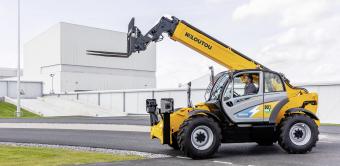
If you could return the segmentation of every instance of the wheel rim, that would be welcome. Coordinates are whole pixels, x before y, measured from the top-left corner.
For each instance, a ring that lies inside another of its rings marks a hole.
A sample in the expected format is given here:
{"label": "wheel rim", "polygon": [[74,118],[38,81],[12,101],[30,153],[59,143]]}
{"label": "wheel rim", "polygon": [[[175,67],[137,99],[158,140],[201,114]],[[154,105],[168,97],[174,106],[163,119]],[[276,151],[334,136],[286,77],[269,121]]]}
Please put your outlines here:
{"label": "wheel rim", "polygon": [[191,135],[191,142],[194,147],[199,150],[203,150],[207,149],[212,145],[213,141],[213,134],[212,130],[208,127],[203,125],[196,127],[193,131]]}
{"label": "wheel rim", "polygon": [[291,127],[289,135],[290,136],[290,140],[296,145],[300,145],[298,146],[305,145],[310,140],[311,136],[311,131],[309,127],[309,126],[304,123],[297,123]]}

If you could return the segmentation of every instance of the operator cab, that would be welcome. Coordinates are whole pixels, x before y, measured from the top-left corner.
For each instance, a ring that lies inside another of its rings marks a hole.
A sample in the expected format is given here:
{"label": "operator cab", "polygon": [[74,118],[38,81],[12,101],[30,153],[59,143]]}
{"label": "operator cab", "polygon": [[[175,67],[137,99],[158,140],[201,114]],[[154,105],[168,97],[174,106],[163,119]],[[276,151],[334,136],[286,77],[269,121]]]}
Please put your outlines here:
{"label": "operator cab", "polygon": [[[285,87],[282,77],[277,73],[272,71],[259,69],[248,69],[246,70],[242,70],[231,72],[223,72],[216,75],[215,84],[211,89],[210,98],[206,101],[206,105],[209,107],[210,111],[226,122],[233,123],[265,123],[269,121],[270,114],[277,103],[287,97],[287,93]],[[245,77],[250,75],[253,79],[252,83],[255,87],[252,93],[245,93],[246,84],[245,81]]]}

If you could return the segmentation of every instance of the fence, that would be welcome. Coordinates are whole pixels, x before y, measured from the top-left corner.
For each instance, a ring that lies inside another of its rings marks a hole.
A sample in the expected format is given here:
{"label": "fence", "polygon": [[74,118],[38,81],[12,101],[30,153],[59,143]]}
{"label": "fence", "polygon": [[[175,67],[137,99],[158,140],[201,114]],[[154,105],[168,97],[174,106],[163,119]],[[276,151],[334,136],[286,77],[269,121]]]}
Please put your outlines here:
{"label": "fence", "polygon": [[[73,92],[66,94],[53,94],[55,95],[44,94],[44,97],[66,97],[75,99],[93,104],[96,104],[108,108],[132,114],[146,114],[145,107],[146,109],[146,99],[156,99],[159,103],[161,98],[174,98],[174,104],[175,108],[179,107],[183,107],[187,106],[187,96],[186,89],[181,88],[179,89],[155,89],[129,90],[121,91],[123,90],[111,91],[107,91],[85,92]],[[194,88],[191,92],[192,99],[192,103],[197,103],[205,101],[204,96],[206,88]]]}
{"label": "fence", "polygon": [[[21,94],[21,98],[33,98],[42,97],[43,93],[43,82],[27,81],[21,81],[20,84],[20,88],[22,92]],[[7,80],[0,80],[0,97],[2,97],[6,96],[12,98],[16,98],[17,96],[17,81]]]}
{"label": "fence", "polygon": [[[179,88],[175,89],[159,89],[127,90],[123,91],[119,90],[115,91],[104,91],[82,92],[74,92],[67,94],[57,94],[53,95],[45,94],[44,97],[67,97],[98,105],[112,109],[132,114],[146,114],[145,108],[146,106],[146,99],[150,99],[152,98],[156,99],[159,104],[161,98],[173,98],[174,102],[175,108],[183,107],[187,107],[187,96],[185,88]],[[311,85],[303,86],[311,92],[317,92],[319,100],[317,116],[320,118],[322,123],[336,123],[340,124],[340,119],[337,117],[340,117],[340,84],[336,84],[332,85]],[[204,95],[207,88],[193,88],[191,95],[192,103],[195,104],[205,101]]]}

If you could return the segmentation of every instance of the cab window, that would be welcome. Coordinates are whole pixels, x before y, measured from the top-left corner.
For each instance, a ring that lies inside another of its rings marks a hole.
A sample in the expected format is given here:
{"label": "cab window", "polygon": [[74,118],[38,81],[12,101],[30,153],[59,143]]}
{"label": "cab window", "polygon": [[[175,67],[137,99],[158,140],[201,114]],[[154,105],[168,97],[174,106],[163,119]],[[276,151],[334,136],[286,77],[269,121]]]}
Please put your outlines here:
{"label": "cab window", "polygon": [[232,85],[234,84],[230,83],[229,83],[227,88],[226,89],[225,93],[224,94],[223,100],[225,101],[229,100],[232,96]]}
{"label": "cab window", "polygon": [[[257,94],[259,89],[259,74],[255,73],[251,73],[247,74],[244,74],[238,75],[234,78],[233,83],[234,81],[234,91],[233,95],[234,97],[252,95]],[[251,82],[248,84],[247,86],[247,82]]]}
{"label": "cab window", "polygon": [[217,80],[217,82],[215,84],[211,93],[211,97],[210,100],[217,100],[220,94],[223,90],[223,86],[227,80],[228,79],[228,75],[226,74],[222,76]]}
{"label": "cab window", "polygon": [[264,77],[265,75],[264,82],[265,92],[272,92],[285,91],[284,88],[284,86],[281,78],[278,74],[274,73],[266,72],[265,73]]}

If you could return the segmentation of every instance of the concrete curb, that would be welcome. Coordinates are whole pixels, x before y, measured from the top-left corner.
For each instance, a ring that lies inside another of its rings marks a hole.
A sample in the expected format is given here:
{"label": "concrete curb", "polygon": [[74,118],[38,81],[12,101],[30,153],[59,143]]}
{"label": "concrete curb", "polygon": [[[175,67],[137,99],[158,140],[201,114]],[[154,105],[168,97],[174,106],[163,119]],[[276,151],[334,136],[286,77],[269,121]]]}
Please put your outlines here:
{"label": "concrete curb", "polygon": [[[30,112],[43,117],[43,114],[39,111],[29,107],[21,103],[20,102],[20,107]],[[5,102],[16,105],[17,103],[16,101],[6,96],[3,98],[5,98]]]}
{"label": "concrete curb", "polygon": [[[93,104],[78,100],[72,99],[74,98],[62,97],[58,97],[60,98],[69,100],[83,104],[93,107],[94,107],[107,110],[108,111],[110,111],[116,114],[123,115],[121,116],[126,116],[129,114],[127,113],[115,110],[113,110],[109,108],[101,106],[100,106]],[[57,98],[56,96],[55,98]]]}
{"label": "concrete curb", "polygon": [[86,116],[91,116],[98,117],[98,114],[85,110],[75,107],[64,104],[50,100],[45,98],[37,97],[37,99],[46,103],[54,106],[59,108],[72,114]]}

